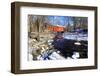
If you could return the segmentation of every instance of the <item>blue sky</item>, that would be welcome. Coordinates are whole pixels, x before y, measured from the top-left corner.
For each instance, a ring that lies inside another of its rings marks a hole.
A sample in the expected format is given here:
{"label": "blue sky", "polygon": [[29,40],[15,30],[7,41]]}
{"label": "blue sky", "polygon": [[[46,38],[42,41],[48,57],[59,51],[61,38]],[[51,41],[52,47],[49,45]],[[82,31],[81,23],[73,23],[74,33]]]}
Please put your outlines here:
{"label": "blue sky", "polygon": [[65,26],[63,25],[68,25],[69,22],[69,24],[73,24],[73,22],[72,17],[66,16],[48,16],[49,23],[53,25],[60,25]]}

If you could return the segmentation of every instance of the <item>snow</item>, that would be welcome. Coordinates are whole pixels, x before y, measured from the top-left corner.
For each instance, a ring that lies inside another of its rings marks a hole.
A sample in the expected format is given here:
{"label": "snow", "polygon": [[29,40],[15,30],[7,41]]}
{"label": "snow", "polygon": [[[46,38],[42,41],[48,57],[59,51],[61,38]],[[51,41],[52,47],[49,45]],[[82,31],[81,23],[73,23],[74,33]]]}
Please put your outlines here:
{"label": "snow", "polygon": [[77,40],[82,41],[80,40],[87,41],[88,39],[88,35],[86,34],[82,34],[70,33],[64,33],[64,35],[63,35],[65,39]]}

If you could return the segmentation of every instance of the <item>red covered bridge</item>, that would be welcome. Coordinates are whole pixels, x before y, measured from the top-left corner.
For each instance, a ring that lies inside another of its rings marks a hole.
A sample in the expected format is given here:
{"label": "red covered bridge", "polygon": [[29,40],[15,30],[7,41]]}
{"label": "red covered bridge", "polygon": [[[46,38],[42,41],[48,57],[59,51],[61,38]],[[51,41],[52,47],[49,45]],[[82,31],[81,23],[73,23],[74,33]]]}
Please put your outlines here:
{"label": "red covered bridge", "polygon": [[64,31],[64,27],[62,26],[48,26],[48,30],[50,30],[56,32],[60,32]]}

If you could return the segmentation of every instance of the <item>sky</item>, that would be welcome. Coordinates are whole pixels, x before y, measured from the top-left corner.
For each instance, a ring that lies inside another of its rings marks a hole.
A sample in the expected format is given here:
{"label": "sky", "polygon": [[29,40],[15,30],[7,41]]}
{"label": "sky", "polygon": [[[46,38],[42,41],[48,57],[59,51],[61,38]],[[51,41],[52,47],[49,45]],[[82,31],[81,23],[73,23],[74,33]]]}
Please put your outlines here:
{"label": "sky", "polygon": [[66,16],[48,16],[49,23],[53,25],[59,25],[64,26],[69,24],[67,23],[72,24],[73,24],[73,20],[71,19],[74,17]]}

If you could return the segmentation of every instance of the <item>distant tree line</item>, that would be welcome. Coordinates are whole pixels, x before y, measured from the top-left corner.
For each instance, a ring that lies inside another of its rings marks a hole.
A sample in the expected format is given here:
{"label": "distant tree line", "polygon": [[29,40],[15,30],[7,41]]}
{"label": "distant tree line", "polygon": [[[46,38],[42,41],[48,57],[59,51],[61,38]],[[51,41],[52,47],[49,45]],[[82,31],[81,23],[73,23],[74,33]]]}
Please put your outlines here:
{"label": "distant tree line", "polygon": [[86,17],[78,17],[64,16],[51,16],[37,15],[28,15],[28,32],[44,32],[45,28],[46,30],[47,25],[50,25],[55,26],[53,25],[57,26],[56,25],[64,26],[66,30],[66,31],[70,31],[74,30],[78,28],[87,29],[88,27],[88,18]]}

